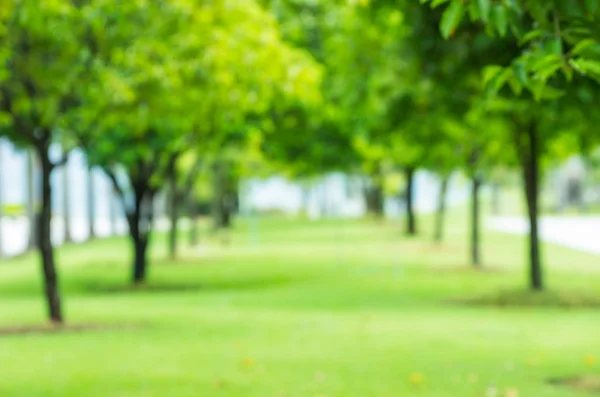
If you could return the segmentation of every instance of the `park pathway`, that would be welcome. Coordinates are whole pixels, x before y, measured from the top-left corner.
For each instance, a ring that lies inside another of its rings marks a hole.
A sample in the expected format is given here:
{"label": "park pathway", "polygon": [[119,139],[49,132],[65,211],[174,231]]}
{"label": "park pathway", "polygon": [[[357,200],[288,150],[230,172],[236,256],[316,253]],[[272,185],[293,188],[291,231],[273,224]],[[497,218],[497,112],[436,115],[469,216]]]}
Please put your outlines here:
{"label": "park pathway", "polygon": [[[543,241],[563,246],[582,251],[600,255],[600,216],[545,216],[541,218],[540,227],[540,233]],[[525,218],[515,216],[513,217],[492,217],[487,219],[486,223],[488,228],[499,231],[514,234],[524,234],[528,233],[528,226]]]}

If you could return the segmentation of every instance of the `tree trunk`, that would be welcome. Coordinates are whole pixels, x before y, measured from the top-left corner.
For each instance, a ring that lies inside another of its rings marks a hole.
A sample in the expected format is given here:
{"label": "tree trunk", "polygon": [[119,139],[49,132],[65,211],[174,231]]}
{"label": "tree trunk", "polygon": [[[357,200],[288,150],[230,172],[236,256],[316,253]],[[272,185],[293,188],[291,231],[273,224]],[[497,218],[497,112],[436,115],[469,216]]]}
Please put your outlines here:
{"label": "tree trunk", "polygon": [[67,161],[62,167],[62,171],[63,179],[62,177],[63,200],[63,210],[64,232],[64,243],[70,243],[74,240],[72,238],[71,225],[70,206],[69,171],[69,167]]}
{"label": "tree trunk", "polygon": [[538,137],[536,125],[533,121],[526,132],[526,153],[523,153],[523,172],[525,192],[525,196],[527,204],[529,227],[530,229],[529,240],[530,288],[536,291],[540,291],[544,288],[538,229],[539,193],[539,178]]}
{"label": "tree trunk", "polygon": [[407,235],[413,236],[417,234],[416,219],[414,208],[413,198],[414,194],[414,180],[415,168],[410,167],[405,170],[406,178],[406,197],[405,201],[406,205]]}
{"label": "tree trunk", "polygon": [[87,195],[88,201],[87,205],[88,215],[89,239],[90,240],[96,239],[95,222],[95,215],[96,211],[95,198],[95,190],[93,174],[93,168],[90,166],[88,170],[87,181]]}
{"label": "tree trunk", "polygon": [[370,174],[364,190],[366,204],[368,213],[378,218],[382,218],[384,214],[384,204],[383,181],[383,174],[380,166],[377,164],[375,171]]}
{"label": "tree trunk", "polygon": [[169,216],[171,224],[169,235],[169,250],[170,258],[174,260],[177,256],[178,230],[179,214],[178,210],[179,202],[179,194],[177,185],[176,164],[174,160],[169,173]]}
{"label": "tree trunk", "polygon": [[191,247],[196,247],[198,244],[198,217],[197,208],[193,193],[191,191],[186,195],[187,199],[187,204],[190,221],[189,243]]}
{"label": "tree trunk", "polygon": [[229,229],[231,226],[231,216],[232,214],[231,209],[229,203],[229,198],[226,194],[221,200],[220,208],[221,214],[220,213],[221,222],[220,220],[221,227],[225,229]]}
{"label": "tree trunk", "polygon": [[37,160],[36,153],[32,150],[27,150],[27,214],[29,229],[28,250],[32,250],[37,248],[37,209],[36,178]]}
{"label": "tree trunk", "polygon": [[134,254],[132,278],[133,284],[136,285],[144,283],[147,277],[147,251],[151,235],[153,223],[154,205],[154,194],[149,191],[147,186],[135,188],[135,200],[133,212],[127,216],[129,225],[129,229],[131,240],[133,244]]}
{"label": "tree trunk", "polygon": [[218,161],[214,164],[213,171],[213,208],[214,226],[215,230],[230,228],[231,224],[232,198],[229,191],[228,186],[226,165],[222,161]]}
{"label": "tree trunk", "polygon": [[478,267],[481,265],[480,252],[480,199],[479,195],[480,191],[481,181],[478,176],[473,176],[471,181],[472,185],[471,191],[472,195],[471,202],[471,260],[473,266]]}
{"label": "tree trunk", "polygon": [[446,200],[449,181],[449,176],[442,177],[438,199],[438,204],[437,208],[435,225],[434,240],[437,244],[441,244],[443,239],[444,223],[445,214],[446,210]]}
{"label": "tree trunk", "polygon": [[382,218],[384,213],[383,196],[383,192],[382,188],[379,184],[373,183],[372,185],[365,187],[364,193],[367,210],[368,213],[378,218]]}
{"label": "tree trunk", "polygon": [[62,323],[63,319],[57,272],[55,264],[54,253],[51,237],[52,200],[50,179],[53,166],[49,158],[49,141],[40,144],[36,149],[41,163],[42,183],[42,203],[40,212],[37,215],[37,241],[41,259],[44,278],[45,291],[47,302],[50,321],[54,323]]}
{"label": "tree trunk", "polygon": [[147,258],[147,254],[148,240],[140,235],[131,235],[132,239],[134,251],[133,276],[133,284],[138,285],[144,283],[146,280]]}

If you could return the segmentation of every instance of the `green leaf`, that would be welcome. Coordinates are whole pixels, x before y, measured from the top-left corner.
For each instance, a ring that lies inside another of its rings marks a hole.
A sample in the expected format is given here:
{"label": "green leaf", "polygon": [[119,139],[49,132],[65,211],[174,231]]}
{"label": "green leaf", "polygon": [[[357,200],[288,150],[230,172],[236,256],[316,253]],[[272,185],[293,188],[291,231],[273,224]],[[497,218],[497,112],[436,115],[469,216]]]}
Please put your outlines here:
{"label": "green leaf", "polygon": [[484,85],[488,85],[492,79],[494,79],[498,74],[502,73],[503,69],[503,67],[495,65],[490,66],[483,68],[482,79]]}
{"label": "green leaf", "polygon": [[594,47],[598,45],[598,42],[594,39],[589,38],[581,41],[577,43],[571,51],[572,56],[573,55],[579,55],[586,50],[590,48]]}
{"label": "green leaf", "polygon": [[463,17],[465,10],[462,0],[453,0],[449,7],[444,11],[441,22],[440,29],[443,37],[447,39],[452,35],[457,27],[460,23]]}
{"label": "green leaf", "polygon": [[514,0],[504,0],[504,4],[509,8],[513,10],[518,14],[522,14],[523,11],[519,2],[520,1]]}
{"label": "green leaf", "polygon": [[482,19],[487,22],[488,19],[490,15],[491,4],[490,0],[477,0],[477,3],[480,13]]}
{"label": "green leaf", "polygon": [[515,76],[519,82],[523,85],[527,85],[529,80],[525,66],[524,62],[520,61],[518,61],[514,63],[513,67]]}
{"label": "green leaf", "polygon": [[556,64],[560,67],[562,66],[563,62],[561,55],[557,54],[544,54],[543,56],[535,58],[536,59],[531,60],[528,64],[529,69],[538,72],[545,69],[550,68],[554,68]]}
{"label": "green leaf", "polygon": [[523,88],[523,84],[516,78],[516,74],[514,71],[508,75],[508,82],[510,86],[512,91],[517,95],[521,95]]}
{"label": "green leaf", "polygon": [[571,82],[573,77],[573,68],[563,65],[563,70],[566,78],[568,82]]}
{"label": "green leaf", "polygon": [[561,69],[563,65],[562,60],[557,61],[545,64],[543,67],[539,68],[536,72],[536,76],[542,80],[542,81],[546,81],[547,80],[554,75],[557,71]]}
{"label": "green leaf", "polygon": [[541,37],[545,33],[541,30],[532,30],[525,34],[520,42],[521,45],[525,44],[531,41]]}
{"label": "green leaf", "polygon": [[600,62],[583,58],[579,58],[577,59],[573,59],[569,62],[575,69],[584,74],[590,74],[600,76]]}
{"label": "green leaf", "polygon": [[500,36],[505,36],[507,32],[508,24],[507,14],[506,9],[503,5],[495,5],[492,10],[491,19],[492,24],[493,24]]}
{"label": "green leaf", "polygon": [[475,21],[481,19],[482,19],[482,17],[479,6],[478,6],[477,2],[473,1],[472,0],[469,4],[469,16],[471,20]]}
{"label": "green leaf", "polygon": [[548,52],[552,54],[562,54],[562,41],[559,39],[554,38],[554,39],[548,41],[548,42],[546,46]]}
{"label": "green leaf", "polygon": [[506,69],[503,67],[494,65],[486,67],[483,71],[483,82],[486,87],[486,89],[494,93],[498,92],[507,81],[511,73],[510,69]]}
{"label": "green leaf", "polygon": [[546,85],[541,89],[540,96],[541,99],[546,99],[550,100],[559,98],[563,96],[564,95],[563,91]]}
{"label": "green leaf", "polygon": [[451,0],[433,0],[432,3],[431,7],[434,8],[438,7],[438,6],[448,2]]}

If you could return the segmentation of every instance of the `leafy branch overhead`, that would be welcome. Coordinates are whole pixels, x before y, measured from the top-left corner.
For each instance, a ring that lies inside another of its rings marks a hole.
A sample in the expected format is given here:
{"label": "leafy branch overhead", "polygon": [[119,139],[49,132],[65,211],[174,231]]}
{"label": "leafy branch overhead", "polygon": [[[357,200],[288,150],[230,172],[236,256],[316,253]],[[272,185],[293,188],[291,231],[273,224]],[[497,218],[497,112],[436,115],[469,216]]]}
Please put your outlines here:
{"label": "leafy branch overhead", "polygon": [[428,3],[433,7],[444,7],[440,30],[443,37],[450,38],[459,31],[473,25],[478,26],[490,36],[505,37],[509,38],[517,44],[521,51],[509,64],[496,66],[486,71],[485,78],[494,92],[507,85],[518,95],[525,89],[531,91],[537,99],[552,99],[562,95],[565,82],[572,81],[574,74],[580,74],[600,82],[600,9],[600,0],[573,1],[569,0],[546,1],[500,0],[421,0],[422,3]]}

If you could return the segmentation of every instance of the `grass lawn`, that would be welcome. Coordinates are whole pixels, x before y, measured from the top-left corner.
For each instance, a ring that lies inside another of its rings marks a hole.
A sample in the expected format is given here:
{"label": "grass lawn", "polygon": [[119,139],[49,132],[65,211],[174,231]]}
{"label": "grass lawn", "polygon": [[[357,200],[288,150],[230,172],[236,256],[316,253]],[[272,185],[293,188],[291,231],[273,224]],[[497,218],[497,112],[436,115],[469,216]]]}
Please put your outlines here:
{"label": "grass lawn", "polygon": [[[260,220],[257,235],[250,236],[248,226],[240,222],[229,247],[207,244],[200,249],[186,249],[178,262],[167,261],[163,241],[155,241],[149,287],[141,290],[128,289],[128,244],[119,238],[63,248],[58,253],[68,321],[74,324],[106,324],[112,327],[88,331],[0,336],[0,397],[135,397],[139,396],[264,397],[533,396],[590,396],[586,393],[549,383],[550,378],[600,374],[595,358],[600,358],[600,308],[561,307],[551,303],[600,296],[600,258],[558,247],[545,246],[549,294],[533,297],[522,292],[526,287],[523,238],[485,232],[484,260],[487,271],[470,271],[466,265],[466,231],[460,210],[449,219],[447,243],[439,248],[429,242],[429,219],[422,218],[423,238],[406,239],[397,222]],[[0,328],[39,324],[44,317],[36,257],[26,256],[0,263]],[[524,302],[539,301],[547,306],[502,306],[459,303],[474,297],[502,301],[515,295]]]}

